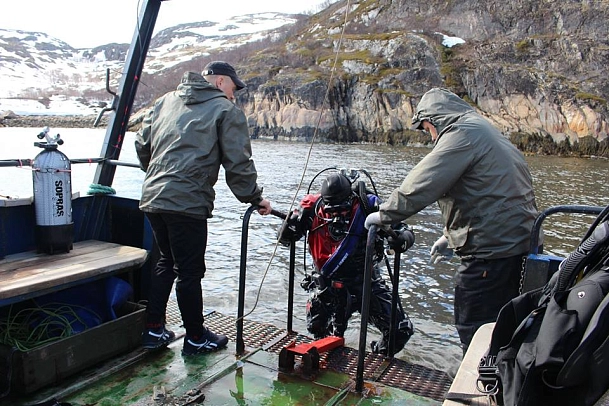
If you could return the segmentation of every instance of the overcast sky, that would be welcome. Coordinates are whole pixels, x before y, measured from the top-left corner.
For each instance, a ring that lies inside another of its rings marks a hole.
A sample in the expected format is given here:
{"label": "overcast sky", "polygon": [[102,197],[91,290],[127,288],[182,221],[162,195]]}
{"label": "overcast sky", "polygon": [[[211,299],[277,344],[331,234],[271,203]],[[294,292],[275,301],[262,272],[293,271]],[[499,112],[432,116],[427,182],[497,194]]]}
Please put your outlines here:
{"label": "overcast sky", "polygon": [[[143,0],[105,0],[99,1],[81,0],[4,0],[0,17],[0,28],[42,32],[59,39],[76,48],[89,48],[113,42],[130,43],[135,29],[138,12]],[[317,11],[323,0],[222,0],[214,2],[207,0],[166,0],[161,3],[160,11],[155,28],[155,32],[174,25],[200,21],[220,21],[231,16],[264,12],[303,13]]]}

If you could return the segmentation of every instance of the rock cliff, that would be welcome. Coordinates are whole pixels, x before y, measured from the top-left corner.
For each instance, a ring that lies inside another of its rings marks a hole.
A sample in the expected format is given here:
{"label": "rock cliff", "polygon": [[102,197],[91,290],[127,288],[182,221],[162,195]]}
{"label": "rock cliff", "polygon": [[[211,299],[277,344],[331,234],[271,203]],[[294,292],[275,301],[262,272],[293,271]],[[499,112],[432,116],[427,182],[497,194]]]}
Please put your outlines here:
{"label": "rock cliff", "polygon": [[[522,150],[537,153],[609,156],[609,111],[607,103],[609,83],[606,73],[609,60],[609,3],[605,0],[343,0],[329,4],[327,8],[315,15],[282,17],[282,26],[257,37],[257,42],[251,36],[227,35],[216,49],[218,37],[197,33],[214,23],[202,22],[183,25],[164,30],[155,36],[138,92],[135,109],[148,105],[164,92],[174,89],[185,70],[197,71],[212,59],[227,60],[235,65],[248,87],[237,94],[239,104],[247,114],[253,137],[283,137],[308,140],[312,137],[331,142],[376,142],[398,144],[430,142],[422,133],[408,130],[413,112],[421,96],[432,87],[446,87],[463,97],[491,121]],[[103,55],[106,61],[118,64],[127,51],[127,45],[111,44],[81,53],[60,42],[48,41],[46,62],[77,57],[86,61]],[[41,44],[41,35],[13,34],[6,52],[22,54],[26,63],[38,54],[38,49],[24,49],[26,43]],[[41,74],[49,71],[69,84],[68,72],[44,66],[42,59],[30,67]],[[99,96],[83,88],[104,82],[100,72],[94,71],[86,87],[81,81],[83,100]],[[31,119],[0,118],[0,125],[23,125]],[[180,38],[179,46],[167,51],[167,45]],[[269,16],[251,15],[248,20],[255,22]],[[134,124],[141,119],[141,111],[131,117]]]}
{"label": "rock cliff", "polygon": [[[537,139],[537,150],[550,148],[559,153],[567,153],[582,142],[596,153],[607,154],[608,122],[607,96],[609,89],[609,80],[604,72],[609,61],[609,3],[605,1],[508,0],[504,1],[369,0],[337,2],[311,19],[282,43],[255,53],[239,64],[249,86],[238,100],[248,115],[254,136],[311,137],[317,127],[320,138],[340,142],[410,142],[416,135],[407,130],[416,104],[423,93],[435,86],[447,87],[466,99],[505,133],[517,141],[524,135]],[[450,41],[456,39],[458,44],[450,47]],[[539,146],[550,141],[554,146]]]}

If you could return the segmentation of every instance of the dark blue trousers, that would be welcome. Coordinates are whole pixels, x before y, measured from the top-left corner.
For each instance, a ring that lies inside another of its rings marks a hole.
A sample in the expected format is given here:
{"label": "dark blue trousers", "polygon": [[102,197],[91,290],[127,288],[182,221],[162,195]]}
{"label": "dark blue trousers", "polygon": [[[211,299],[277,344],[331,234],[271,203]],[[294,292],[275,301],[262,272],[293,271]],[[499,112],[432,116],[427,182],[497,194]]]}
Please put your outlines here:
{"label": "dark blue trousers", "polygon": [[510,300],[518,295],[523,261],[525,254],[505,258],[489,260],[477,259],[462,259],[455,276],[455,290],[454,309],[455,325],[465,352],[478,328],[487,323],[495,322],[500,309]]}

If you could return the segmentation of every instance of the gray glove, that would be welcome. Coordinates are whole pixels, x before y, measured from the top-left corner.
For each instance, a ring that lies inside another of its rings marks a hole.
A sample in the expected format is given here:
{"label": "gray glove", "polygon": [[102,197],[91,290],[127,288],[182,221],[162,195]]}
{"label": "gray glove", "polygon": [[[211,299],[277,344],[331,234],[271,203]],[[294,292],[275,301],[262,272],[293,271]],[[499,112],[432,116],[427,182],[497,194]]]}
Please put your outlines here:
{"label": "gray glove", "polygon": [[453,249],[448,247],[448,240],[444,235],[438,239],[433,245],[430,252],[431,257],[429,262],[436,264],[442,261],[448,261],[452,258],[453,254]]}
{"label": "gray glove", "polygon": [[376,225],[381,226],[383,225],[381,221],[380,214],[378,211],[370,214],[366,217],[365,221],[364,226],[366,230],[369,230],[372,225]]}

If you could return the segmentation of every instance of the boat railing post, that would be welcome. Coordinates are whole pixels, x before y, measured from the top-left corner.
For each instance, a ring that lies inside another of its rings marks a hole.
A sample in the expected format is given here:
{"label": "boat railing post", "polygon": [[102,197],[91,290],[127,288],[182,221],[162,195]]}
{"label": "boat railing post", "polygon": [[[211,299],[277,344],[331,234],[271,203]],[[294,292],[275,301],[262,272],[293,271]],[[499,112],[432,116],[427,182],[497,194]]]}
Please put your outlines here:
{"label": "boat railing post", "polygon": [[373,261],[374,247],[378,229],[378,225],[372,225],[368,233],[366,247],[365,266],[363,282],[363,288],[361,312],[361,319],[359,344],[358,363],[356,375],[356,392],[361,393],[363,389],[363,379],[364,363],[366,355],[366,348],[368,321],[371,293],[371,281]]}
{"label": "boat railing post", "polygon": [[529,253],[534,255],[539,254],[539,240],[541,227],[543,222],[547,216],[557,213],[564,213],[575,214],[579,213],[584,214],[599,215],[604,208],[600,206],[576,205],[559,205],[557,206],[553,206],[541,212],[537,217],[531,231],[530,246]]}
{"label": "boat railing post", "polygon": [[100,155],[105,160],[98,164],[94,177],[93,183],[111,187],[117,166],[108,164],[106,160],[113,159],[118,160],[127,129],[133,104],[151,40],[162,0],[142,0],[137,24],[125,62],[119,85],[118,98],[115,94],[113,104],[114,114],[110,116],[102,149]]}
{"label": "boat railing post", "polygon": [[[246,211],[243,217],[241,240],[240,265],[239,290],[238,305],[236,327],[236,351],[237,355],[243,355],[245,352],[245,346],[243,336],[243,332],[245,297],[245,290],[247,255],[248,235],[249,223],[252,212],[260,207],[252,205]],[[290,294],[288,300],[288,330],[291,331],[292,319],[293,297],[294,266],[293,268],[294,260],[291,255],[296,256],[293,247],[291,253],[290,276]],[[285,219],[287,215],[272,209],[271,214],[280,218]]]}
{"label": "boat railing post", "polygon": [[[296,248],[296,242],[292,241],[290,245],[290,253],[288,289],[288,297],[287,320],[287,329],[288,333],[293,333],[293,315],[294,293],[295,268]],[[270,214],[281,219],[285,221],[289,215],[273,209]]]}
{"label": "boat railing post", "polygon": [[257,209],[257,206],[251,206],[246,211],[243,218],[241,242],[240,265],[239,290],[238,305],[236,328],[236,351],[237,355],[243,355],[245,351],[245,346],[243,336],[243,321],[245,301],[245,289],[246,271],[247,255],[248,233],[249,222],[252,212]]}
{"label": "boat railing post", "polygon": [[288,333],[293,333],[293,324],[292,326],[293,318],[294,289],[295,272],[296,242],[292,241],[290,245],[290,256],[289,271],[288,300],[287,329]]}
{"label": "boat railing post", "polygon": [[399,279],[400,259],[401,255],[399,251],[395,251],[394,258],[394,262],[392,278],[392,299],[391,306],[390,327],[389,332],[388,351],[387,356],[391,358],[394,354],[395,344],[396,331],[397,327],[397,313],[398,297]]}

